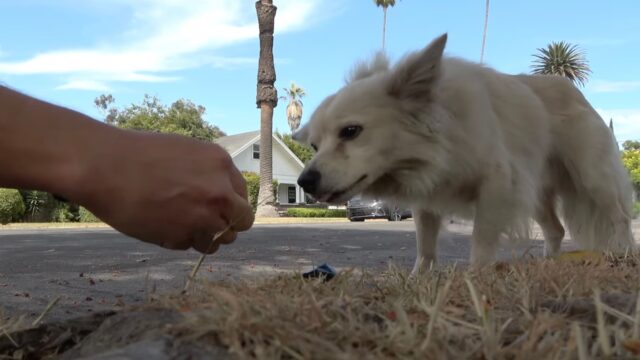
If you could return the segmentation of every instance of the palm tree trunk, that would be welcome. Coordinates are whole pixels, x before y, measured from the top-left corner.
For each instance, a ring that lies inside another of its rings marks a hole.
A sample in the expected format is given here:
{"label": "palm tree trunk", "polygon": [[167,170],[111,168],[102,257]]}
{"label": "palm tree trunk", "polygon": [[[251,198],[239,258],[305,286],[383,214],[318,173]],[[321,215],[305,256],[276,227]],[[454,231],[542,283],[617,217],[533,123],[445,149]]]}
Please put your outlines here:
{"label": "palm tree trunk", "polygon": [[487,32],[488,25],[489,11],[490,0],[486,0],[486,7],[484,25],[483,36],[481,52],[480,63],[483,63],[484,57],[485,48]]}
{"label": "palm tree trunk", "polygon": [[383,7],[383,11],[384,15],[383,20],[382,42],[382,50],[384,53],[385,49],[385,42],[386,32],[387,14],[387,7]]}
{"label": "palm tree trunk", "polygon": [[273,38],[275,17],[277,8],[273,4],[272,0],[260,0],[255,3],[259,27],[260,45],[259,64],[257,80],[257,92],[256,103],[261,112],[260,119],[260,184],[256,216],[263,217],[278,217],[274,204],[275,201],[272,188],[273,177],[272,150],[272,133],[273,113],[278,101],[277,92],[274,86],[276,78],[273,56]]}

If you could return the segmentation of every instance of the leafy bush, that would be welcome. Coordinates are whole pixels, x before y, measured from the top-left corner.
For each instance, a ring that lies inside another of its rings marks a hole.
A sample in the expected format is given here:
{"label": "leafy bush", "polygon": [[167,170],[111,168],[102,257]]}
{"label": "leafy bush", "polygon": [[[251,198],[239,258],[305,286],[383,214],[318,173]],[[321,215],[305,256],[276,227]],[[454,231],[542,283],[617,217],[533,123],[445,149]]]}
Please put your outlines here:
{"label": "leafy bush", "polygon": [[79,218],[78,212],[73,210],[73,206],[74,205],[56,201],[56,205],[51,212],[50,221],[53,222],[63,222],[61,223],[70,222],[77,222]]}
{"label": "leafy bush", "polygon": [[633,218],[636,219],[640,214],[640,202],[636,202],[634,203],[633,212]]}
{"label": "leafy bush", "polygon": [[22,220],[26,222],[75,222],[78,218],[78,206],[74,204],[63,202],[58,200],[51,194],[47,192],[34,190],[20,190],[25,206],[26,210]]}
{"label": "leafy bush", "polygon": [[251,172],[243,172],[244,177],[247,185],[247,189],[249,201],[252,207],[255,211],[257,205],[257,201],[259,190],[259,175],[255,173]]}
{"label": "leafy bush", "polygon": [[84,207],[80,207],[79,210],[79,221],[82,222],[101,222],[101,220],[88,210]]}
{"label": "leafy bush", "polygon": [[0,223],[4,224],[15,221],[19,221],[24,216],[25,210],[25,205],[22,197],[19,191],[14,189],[10,189],[0,188]]}
{"label": "leafy bush", "polygon": [[336,218],[343,218],[347,216],[346,209],[327,209],[305,208],[288,208],[287,211],[287,216],[292,217],[313,217]]}
{"label": "leafy bush", "polygon": [[[254,211],[256,210],[260,185],[260,179],[258,174],[253,172],[242,172],[244,177],[247,185],[247,189],[249,201]],[[275,180],[273,180],[273,191],[274,197],[277,202],[277,196],[278,182]]]}

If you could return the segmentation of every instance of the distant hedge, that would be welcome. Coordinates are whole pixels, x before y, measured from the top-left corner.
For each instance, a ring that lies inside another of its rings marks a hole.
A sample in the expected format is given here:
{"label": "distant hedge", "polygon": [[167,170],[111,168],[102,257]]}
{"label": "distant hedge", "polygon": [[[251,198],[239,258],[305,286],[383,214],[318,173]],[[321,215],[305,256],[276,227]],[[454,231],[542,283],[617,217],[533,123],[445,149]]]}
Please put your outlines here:
{"label": "distant hedge", "polygon": [[288,208],[287,211],[287,216],[292,217],[314,217],[337,218],[343,218],[347,216],[346,209],[327,209],[305,208]]}
{"label": "distant hedge", "polygon": [[92,223],[93,222],[101,222],[101,220],[88,210],[84,207],[80,207],[79,210],[79,221],[82,222]]}
{"label": "distant hedge", "polygon": [[22,196],[18,190],[12,189],[0,188],[0,223],[3,224],[16,221],[20,221],[24,215],[26,210],[24,202]]}
{"label": "distant hedge", "polygon": [[[249,201],[252,207],[254,212],[256,211],[259,192],[260,184],[260,178],[258,174],[253,172],[242,172],[244,177],[247,185],[248,195]],[[277,194],[278,182],[275,180],[273,180],[273,189],[274,197],[277,203]]]}

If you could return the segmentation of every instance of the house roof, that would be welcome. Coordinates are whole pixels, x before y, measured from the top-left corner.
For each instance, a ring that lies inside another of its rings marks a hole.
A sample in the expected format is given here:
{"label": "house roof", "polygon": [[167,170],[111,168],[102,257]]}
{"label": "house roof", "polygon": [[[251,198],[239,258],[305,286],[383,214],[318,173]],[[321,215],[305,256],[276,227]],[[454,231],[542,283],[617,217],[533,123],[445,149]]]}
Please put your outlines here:
{"label": "house roof", "polygon": [[[223,147],[233,157],[234,157],[252,144],[260,139],[260,131],[252,131],[223,137],[216,139],[214,142]],[[289,154],[301,168],[305,168],[304,164],[289,148],[280,138],[272,134],[273,139],[284,148],[285,152]]]}
{"label": "house roof", "polygon": [[232,135],[227,136],[216,139],[215,142],[216,143],[224,148],[231,154],[234,154],[248,143],[259,137],[261,131],[254,131]]}

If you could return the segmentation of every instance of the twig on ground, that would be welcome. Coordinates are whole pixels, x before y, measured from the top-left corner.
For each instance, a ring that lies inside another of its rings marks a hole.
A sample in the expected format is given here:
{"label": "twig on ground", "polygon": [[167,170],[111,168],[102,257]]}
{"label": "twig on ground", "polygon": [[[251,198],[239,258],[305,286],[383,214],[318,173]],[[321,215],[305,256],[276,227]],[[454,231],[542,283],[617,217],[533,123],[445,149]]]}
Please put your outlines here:
{"label": "twig on ground", "polygon": [[37,326],[42,320],[52,309],[58,302],[62,296],[58,296],[52,300],[47,306],[43,312],[33,321],[32,326]]}
{"label": "twig on ground", "polygon": [[[239,217],[233,221],[229,223],[227,227],[213,236],[208,248],[206,252],[201,255],[198,260],[191,272],[186,282],[184,287],[183,292],[187,291],[191,285],[192,281],[196,279],[195,278],[202,264],[207,257],[207,253],[211,250],[214,245],[216,240],[226,233],[231,227],[246,216],[246,214]],[[265,202],[263,201],[255,206],[260,206]]]}

